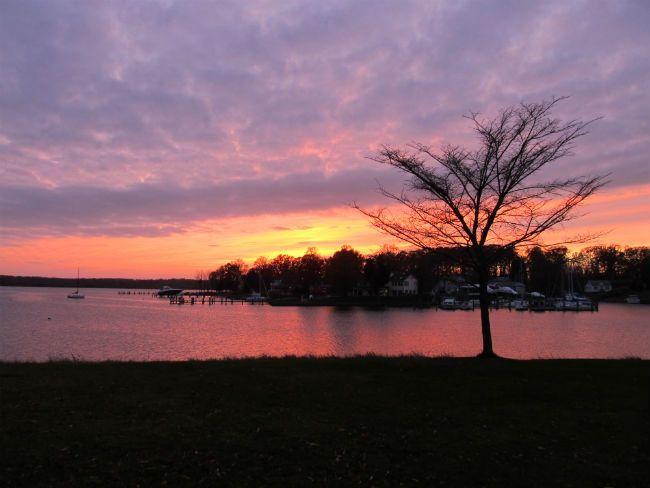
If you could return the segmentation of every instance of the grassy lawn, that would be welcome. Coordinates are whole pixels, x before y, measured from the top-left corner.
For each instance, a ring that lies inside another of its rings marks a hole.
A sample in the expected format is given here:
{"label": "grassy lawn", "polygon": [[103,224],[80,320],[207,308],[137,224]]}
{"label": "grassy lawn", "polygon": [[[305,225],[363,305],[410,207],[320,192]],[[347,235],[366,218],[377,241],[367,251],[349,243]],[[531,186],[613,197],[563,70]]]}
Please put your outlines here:
{"label": "grassy lawn", "polygon": [[565,486],[646,486],[650,456],[650,362],[635,360],[608,361],[592,360],[530,361],[364,357],[345,359],[307,359],[295,358],[166,363],[90,363],[0,364],[0,484],[6,486],[122,484],[131,485],[338,485]]}

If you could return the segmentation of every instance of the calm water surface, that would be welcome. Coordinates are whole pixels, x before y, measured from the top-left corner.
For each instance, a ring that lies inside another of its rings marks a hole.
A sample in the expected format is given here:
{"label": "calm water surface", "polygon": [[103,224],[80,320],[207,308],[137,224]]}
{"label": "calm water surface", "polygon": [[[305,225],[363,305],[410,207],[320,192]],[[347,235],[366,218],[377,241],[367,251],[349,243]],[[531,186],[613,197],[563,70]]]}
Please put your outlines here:
{"label": "calm water surface", "polygon": [[[177,360],[269,355],[332,355],[343,356],[367,353],[390,355],[417,353],[427,355],[472,355],[480,352],[479,312],[458,311],[394,309],[374,311],[357,308],[343,309],[324,307],[273,307],[266,305],[171,305],[166,301],[143,295],[118,295],[117,290],[103,289],[84,290],[87,299],[75,301],[65,298],[69,290],[60,288],[22,288],[0,287],[0,360],[47,360],[57,358],[77,358],[89,360]],[[536,313],[501,310],[492,313],[495,350],[502,355],[515,358],[600,358],[632,356],[650,358],[650,306],[602,303],[599,312],[556,312]]]}

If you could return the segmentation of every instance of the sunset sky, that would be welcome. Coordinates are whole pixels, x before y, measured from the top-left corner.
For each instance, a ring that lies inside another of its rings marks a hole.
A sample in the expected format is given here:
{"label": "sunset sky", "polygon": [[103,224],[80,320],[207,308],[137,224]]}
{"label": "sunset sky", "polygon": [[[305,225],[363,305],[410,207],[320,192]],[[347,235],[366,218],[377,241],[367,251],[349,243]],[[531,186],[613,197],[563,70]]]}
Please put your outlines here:
{"label": "sunset sky", "polygon": [[466,2],[462,1],[145,1],[46,1],[0,0],[0,274],[74,276],[79,266],[83,277],[190,277],[237,257],[248,261],[282,252],[301,256],[310,245],[327,255],[346,243],[366,253],[392,241],[374,229],[349,204],[354,201],[366,206],[387,204],[376,191],[378,183],[397,188],[403,177],[366,159],[382,144],[403,145],[409,142],[475,144],[471,129],[463,115],[475,110],[492,117],[500,107],[557,96],[571,96],[555,112],[560,118],[601,118],[579,142],[573,157],[554,163],[548,177],[611,172],[611,183],[583,209],[589,214],[558,232],[609,231],[601,241],[629,245],[650,245],[650,8],[647,1]]}

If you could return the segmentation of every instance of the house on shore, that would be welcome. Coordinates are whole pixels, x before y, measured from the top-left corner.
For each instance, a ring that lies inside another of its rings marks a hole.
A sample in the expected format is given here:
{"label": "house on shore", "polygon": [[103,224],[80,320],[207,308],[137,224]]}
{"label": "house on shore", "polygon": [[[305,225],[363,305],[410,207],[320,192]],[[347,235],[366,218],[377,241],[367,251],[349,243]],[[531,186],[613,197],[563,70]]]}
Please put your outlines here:
{"label": "house on shore", "polygon": [[458,294],[463,286],[467,284],[465,278],[459,275],[451,275],[441,279],[436,283],[431,292],[434,295],[453,295]]}
{"label": "house on shore", "polygon": [[418,295],[418,279],[412,274],[405,275],[391,274],[388,286],[388,290],[389,296],[401,296]]}
{"label": "house on shore", "polygon": [[612,286],[610,280],[590,280],[585,284],[584,291],[586,293],[599,293],[608,292],[612,291]]}

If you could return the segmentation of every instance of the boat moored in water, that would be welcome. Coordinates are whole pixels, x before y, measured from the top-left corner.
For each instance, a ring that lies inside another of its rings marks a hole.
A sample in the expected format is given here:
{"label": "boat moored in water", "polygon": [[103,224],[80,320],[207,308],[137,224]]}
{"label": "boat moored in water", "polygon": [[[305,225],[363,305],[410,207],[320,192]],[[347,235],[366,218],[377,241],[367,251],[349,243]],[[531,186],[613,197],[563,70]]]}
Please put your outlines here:
{"label": "boat moored in water", "polygon": [[572,293],[567,293],[564,298],[557,301],[555,306],[557,310],[568,311],[593,311],[595,307],[592,301],[589,299],[580,295]]}
{"label": "boat moored in water", "polygon": [[512,308],[513,308],[518,311],[525,311],[529,309],[529,303],[527,300],[523,299],[518,299],[510,302],[511,309]]}
{"label": "boat moored in water", "polygon": [[78,267],[77,280],[77,287],[76,291],[67,295],[67,298],[72,299],[83,299],[86,297],[81,293],[79,291],[79,269]]}
{"label": "boat moored in water", "polygon": [[267,297],[264,296],[257,292],[254,292],[245,298],[245,301],[252,303],[256,303],[265,302],[267,301]]}
{"label": "boat moored in water", "polygon": [[156,292],[159,297],[170,296],[172,296],[181,294],[181,293],[185,290],[181,289],[172,288],[168,286],[164,286]]}
{"label": "boat moored in water", "polygon": [[456,310],[458,307],[458,302],[453,298],[444,298],[440,304],[439,308],[446,310]]}

